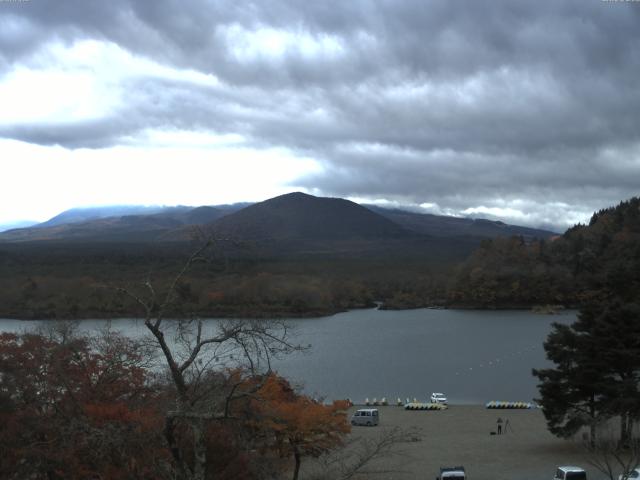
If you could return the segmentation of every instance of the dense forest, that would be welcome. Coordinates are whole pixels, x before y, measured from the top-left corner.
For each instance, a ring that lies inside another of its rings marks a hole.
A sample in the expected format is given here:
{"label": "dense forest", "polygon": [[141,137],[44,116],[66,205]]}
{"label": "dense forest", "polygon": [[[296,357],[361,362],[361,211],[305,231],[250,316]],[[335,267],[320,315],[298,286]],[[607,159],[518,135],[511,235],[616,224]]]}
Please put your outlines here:
{"label": "dense forest", "polygon": [[[370,307],[379,301],[387,308],[412,308],[432,306],[478,308],[528,308],[538,305],[578,306],[593,291],[604,276],[616,275],[632,284],[637,281],[632,273],[640,268],[640,199],[635,198],[595,213],[588,225],[577,225],[561,236],[549,239],[514,236],[480,240],[476,237],[443,238],[414,236],[369,240],[331,240],[296,242],[217,242],[177,288],[188,308],[174,313],[181,315],[252,317],[316,316],[353,308]],[[3,243],[0,249],[0,316],[11,318],[74,318],[127,316],[141,314],[134,301],[117,293],[117,287],[137,288],[149,279],[165,285],[198,244],[193,242],[174,243],[49,241],[25,243]]]}
{"label": "dense forest", "polygon": [[[179,284],[178,291],[186,305],[180,314],[264,317],[321,315],[354,308],[369,307],[379,300],[398,307],[444,303],[446,274],[453,262],[429,254],[404,256],[337,257],[322,255],[277,256],[263,257],[248,252],[226,256],[214,248],[201,262],[193,266],[188,277]],[[127,286],[135,289],[149,279],[166,285],[188,256],[189,248],[151,248],[135,245],[90,247],[84,246],[52,245],[45,249],[41,247],[5,249],[0,254],[0,316],[12,318],[98,318],[138,314],[139,310],[133,301],[116,292],[118,287]]]}
{"label": "dense forest", "polygon": [[621,288],[638,290],[638,272],[640,268],[640,198],[633,198],[616,206],[594,213],[588,225],[576,225],[561,236],[548,241],[538,240],[527,242],[517,237],[487,240],[460,266],[448,292],[449,304],[456,305],[495,307],[524,306],[543,304],[574,306],[582,303],[595,293],[605,281],[615,281]]}

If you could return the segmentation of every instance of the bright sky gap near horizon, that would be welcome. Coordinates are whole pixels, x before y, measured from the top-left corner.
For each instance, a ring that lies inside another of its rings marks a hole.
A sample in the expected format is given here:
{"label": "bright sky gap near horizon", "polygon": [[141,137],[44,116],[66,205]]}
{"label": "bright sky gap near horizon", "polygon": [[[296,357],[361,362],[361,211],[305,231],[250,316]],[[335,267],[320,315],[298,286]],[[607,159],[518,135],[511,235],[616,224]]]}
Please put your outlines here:
{"label": "bright sky gap near horizon", "polygon": [[122,204],[202,205],[261,200],[298,189],[316,195],[345,197],[364,203],[411,206],[431,213],[499,218],[510,223],[560,230],[589,218],[592,212],[640,193],[640,3],[593,0],[488,1],[446,1],[302,2],[275,0],[252,3],[232,1],[34,0],[0,2],[0,224],[21,220],[43,220],[71,207]]}

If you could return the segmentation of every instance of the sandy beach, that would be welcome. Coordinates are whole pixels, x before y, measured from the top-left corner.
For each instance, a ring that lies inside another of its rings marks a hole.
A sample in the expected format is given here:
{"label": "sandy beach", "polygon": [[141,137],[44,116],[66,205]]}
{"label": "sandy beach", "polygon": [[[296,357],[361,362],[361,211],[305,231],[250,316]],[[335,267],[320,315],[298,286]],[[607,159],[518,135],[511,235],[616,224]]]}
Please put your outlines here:
{"label": "sandy beach", "polygon": [[[419,440],[402,446],[403,455],[384,459],[377,466],[394,472],[371,477],[397,480],[410,479],[435,479],[441,466],[463,465],[466,469],[468,478],[472,480],[551,480],[558,465],[579,465],[587,470],[589,479],[600,479],[602,475],[589,466],[579,443],[556,438],[547,431],[544,416],[540,410],[497,410],[487,409],[483,406],[458,406],[454,405],[443,411],[408,411],[396,406],[379,407],[381,421],[379,427],[353,427],[351,435],[356,438],[380,435],[381,430],[393,427],[416,428],[420,431]],[[496,431],[498,416],[504,420],[502,435],[490,435]]]}

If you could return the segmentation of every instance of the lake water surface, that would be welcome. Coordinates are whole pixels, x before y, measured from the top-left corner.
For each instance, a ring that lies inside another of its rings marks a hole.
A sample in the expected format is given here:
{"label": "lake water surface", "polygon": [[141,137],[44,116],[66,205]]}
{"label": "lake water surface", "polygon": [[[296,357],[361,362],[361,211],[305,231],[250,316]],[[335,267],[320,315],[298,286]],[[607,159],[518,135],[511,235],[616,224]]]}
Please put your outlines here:
{"label": "lake water surface", "polygon": [[[327,317],[288,320],[295,327],[296,341],[301,344],[312,344],[308,352],[294,354],[275,362],[275,368],[310,394],[328,399],[349,398],[358,403],[368,399],[385,397],[394,401],[398,397],[425,401],[433,391],[444,392],[452,403],[478,404],[491,400],[530,401],[537,396],[536,381],[530,369],[548,366],[542,345],[554,322],[569,323],[575,320],[575,311],[553,316],[541,315],[523,311],[495,311],[422,309],[403,311],[371,310],[351,311]],[[111,322],[113,328],[133,337],[145,336],[146,330],[142,322],[129,319],[116,319]],[[16,331],[34,329],[43,322],[0,319],[0,331]],[[103,320],[85,320],[79,323],[82,331],[91,331],[105,324]]]}

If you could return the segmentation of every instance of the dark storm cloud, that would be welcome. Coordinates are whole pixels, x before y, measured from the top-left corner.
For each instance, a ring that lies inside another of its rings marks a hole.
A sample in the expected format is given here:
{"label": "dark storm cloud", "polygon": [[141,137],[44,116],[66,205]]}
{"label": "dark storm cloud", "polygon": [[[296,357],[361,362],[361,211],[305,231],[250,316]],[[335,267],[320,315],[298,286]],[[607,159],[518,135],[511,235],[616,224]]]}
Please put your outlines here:
{"label": "dark storm cloud", "polygon": [[301,185],[323,194],[387,199],[416,204],[429,203],[438,211],[459,212],[480,207],[506,210],[514,221],[562,225],[599,208],[638,193],[640,174],[640,3],[592,0],[568,1],[439,1],[319,2],[275,1],[251,3],[231,1],[202,2],[162,0],[152,2],[80,0],[51,2],[34,0],[22,3],[0,3],[0,67],[6,71],[26,61],[47,43],[92,39],[111,42],[132,53],[178,69],[192,69],[219,78],[217,85],[193,85],[183,81],[140,76],[127,79],[127,103],[105,119],[67,124],[25,125],[0,128],[0,135],[43,144],[102,147],[125,142],[142,129],[180,128],[240,134],[256,146],[283,146],[320,161],[324,171],[300,180]]}

